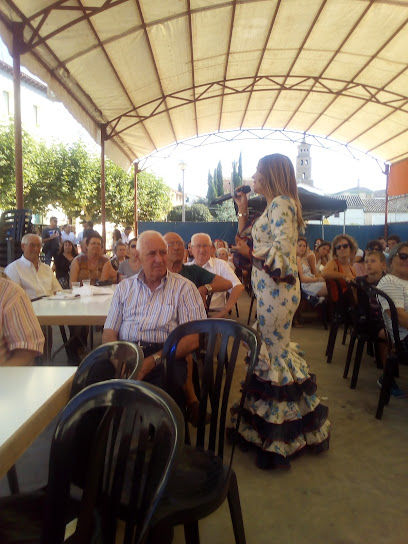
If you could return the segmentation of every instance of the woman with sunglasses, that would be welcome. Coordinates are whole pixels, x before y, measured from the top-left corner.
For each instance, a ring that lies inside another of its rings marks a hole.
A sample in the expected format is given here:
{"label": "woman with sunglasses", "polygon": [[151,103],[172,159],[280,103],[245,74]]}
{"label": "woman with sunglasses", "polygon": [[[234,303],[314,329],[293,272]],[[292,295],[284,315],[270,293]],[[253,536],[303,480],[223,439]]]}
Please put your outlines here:
{"label": "woman with sunglasses", "polygon": [[[260,356],[251,381],[245,402],[239,434],[239,439],[245,447],[252,446],[256,449],[258,468],[289,467],[291,458],[298,452],[308,446],[316,453],[329,449],[330,424],[327,419],[328,409],[320,403],[315,393],[316,384],[309,374],[308,364],[289,342],[293,318],[300,301],[300,290],[296,258],[296,248],[299,230],[304,226],[293,165],[288,157],[276,153],[262,158],[253,177],[255,192],[266,198],[266,209],[250,228],[248,224],[248,196],[240,191],[235,199],[238,209],[240,237],[233,249],[252,261],[252,287],[257,299],[257,314],[262,343]],[[253,249],[251,253],[246,241],[252,237]],[[312,427],[308,427],[308,421],[313,421]]]}
{"label": "woman with sunglasses", "polygon": [[120,263],[118,271],[119,273],[119,281],[121,281],[125,278],[131,277],[139,272],[141,268],[141,264],[138,257],[138,253],[136,249],[137,238],[134,238],[129,241],[129,258],[124,261]]}
{"label": "woman with sunglasses", "polygon": [[336,235],[332,243],[333,260],[332,258],[324,268],[321,275],[326,279],[336,279],[346,281],[352,281],[355,277],[355,273],[352,266],[357,248],[357,244],[353,237],[346,234]]}
{"label": "woman with sunglasses", "polygon": [[[384,276],[378,283],[378,288],[390,296],[396,306],[398,318],[399,332],[403,351],[408,353],[408,242],[402,242],[394,246],[390,251],[388,256],[391,273]],[[380,303],[382,307],[385,324],[391,338],[393,338],[391,317],[388,302],[379,296]],[[393,380],[391,390],[391,394],[398,398],[404,398],[406,395]],[[381,388],[382,382],[382,375],[377,383]]]}

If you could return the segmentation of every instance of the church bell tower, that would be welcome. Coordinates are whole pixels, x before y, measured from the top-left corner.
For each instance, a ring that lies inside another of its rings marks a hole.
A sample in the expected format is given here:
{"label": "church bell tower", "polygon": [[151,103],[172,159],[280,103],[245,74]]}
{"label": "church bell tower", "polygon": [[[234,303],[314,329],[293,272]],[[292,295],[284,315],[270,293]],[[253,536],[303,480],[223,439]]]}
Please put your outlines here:
{"label": "church bell tower", "polygon": [[307,185],[313,186],[313,181],[311,177],[311,159],[310,150],[311,146],[305,142],[305,137],[302,142],[298,147],[298,153],[296,161],[296,177],[297,183],[301,183]]}

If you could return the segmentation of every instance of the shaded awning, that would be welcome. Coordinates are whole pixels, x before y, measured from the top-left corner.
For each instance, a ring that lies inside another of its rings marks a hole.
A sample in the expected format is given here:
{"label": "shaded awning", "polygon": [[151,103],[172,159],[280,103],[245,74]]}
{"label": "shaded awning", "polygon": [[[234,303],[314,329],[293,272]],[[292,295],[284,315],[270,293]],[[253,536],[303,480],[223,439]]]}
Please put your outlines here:
{"label": "shaded awning", "polygon": [[11,51],[13,25],[21,23],[23,39],[21,63],[46,83],[99,144],[101,127],[106,126],[107,135],[106,154],[123,167],[174,142],[209,133],[240,128],[280,128],[328,137],[364,150],[385,161],[396,162],[408,156],[408,3],[402,1],[334,0],[6,0],[0,0],[0,35]]}
{"label": "shaded awning", "polygon": [[[312,220],[320,220],[331,215],[345,211],[347,208],[347,202],[342,199],[333,198],[312,193],[301,187],[298,187],[299,198],[301,202],[303,219],[307,221]],[[263,212],[266,206],[266,201],[264,197],[256,196],[248,200],[248,204],[250,211],[250,215],[256,213]]]}

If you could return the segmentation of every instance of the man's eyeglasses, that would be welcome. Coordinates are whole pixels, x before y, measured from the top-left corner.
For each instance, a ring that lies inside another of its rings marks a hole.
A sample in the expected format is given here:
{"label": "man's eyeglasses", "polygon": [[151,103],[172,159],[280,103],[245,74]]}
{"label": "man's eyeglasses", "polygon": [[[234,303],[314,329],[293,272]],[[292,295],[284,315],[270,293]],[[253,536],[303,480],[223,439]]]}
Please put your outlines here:
{"label": "man's eyeglasses", "polygon": [[397,254],[400,259],[404,261],[408,259],[408,253],[400,252],[397,253]]}
{"label": "man's eyeglasses", "polygon": [[211,245],[207,244],[195,244],[192,246],[198,249],[205,249],[211,247]]}
{"label": "man's eyeglasses", "polygon": [[137,247],[136,244],[132,244],[131,246],[130,244],[130,248],[135,249]]}
{"label": "man's eyeglasses", "polygon": [[184,247],[184,243],[180,241],[175,241],[173,242],[169,242],[166,244],[170,247]]}
{"label": "man's eyeglasses", "polygon": [[347,243],[343,243],[345,244],[339,244],[335,246],[335,247],[336,250],[340,250],[341,248],[345,249],[350,248],[350,245]]}

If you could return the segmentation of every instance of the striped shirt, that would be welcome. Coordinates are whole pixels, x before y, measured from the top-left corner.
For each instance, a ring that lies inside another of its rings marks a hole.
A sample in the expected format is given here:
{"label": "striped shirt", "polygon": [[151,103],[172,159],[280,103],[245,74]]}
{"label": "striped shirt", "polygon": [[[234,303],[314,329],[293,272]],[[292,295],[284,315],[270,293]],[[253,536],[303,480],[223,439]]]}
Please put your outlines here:
{"label": "striped shirt", "polygon": [[[377,286],[378,288],[388,294],[393,301],[397,309],[401,308],[408,312],[408,281],[391,274],[386,274],[379,282]],[[387,315],[388,314],[383,311],[389,309],[389,303],[383,298],[379,296],[379,299],[383,312],[384,321],[386,326],[392,337],[392,324],[391,317]],[[408,334],[408,330],[400,325],[399,327],[400,340],[403,340]]]}
{"label": "striped shirt", "polygon": [[43,354],[44,341],[44,337],[30,301],[23,289],[11,281],[0,277],[0,366],[5,364],[12,354],[11,352],[16,349],[24,349],[34,351],[38,355]]}
{"label": "striped shirt", "polygon": [[144,282],[144,274],[142,270],[136,275],[122,281],[116,288],[105,324],[105,329],[111,329],[117,331],[119,340],[164,343],[170,333],[180,324],[206,318],[206,314],[200,294],[192,282],[181,276],[168,271],[161,281],[160,285],[152,292]]}

